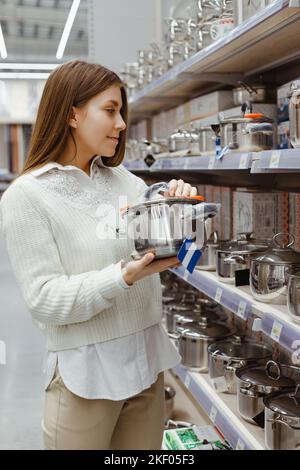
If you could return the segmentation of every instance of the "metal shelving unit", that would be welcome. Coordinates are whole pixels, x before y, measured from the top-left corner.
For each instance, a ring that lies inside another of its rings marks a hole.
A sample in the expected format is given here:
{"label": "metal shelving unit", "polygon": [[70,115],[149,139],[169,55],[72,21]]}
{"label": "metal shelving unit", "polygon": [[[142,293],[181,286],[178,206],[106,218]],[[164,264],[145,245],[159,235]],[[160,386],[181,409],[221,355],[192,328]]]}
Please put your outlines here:
{"label": "metal shelving unit", "polygon": [[261,331],[284,348],[293,355],[293,363],[300,365],[300,325],[292,321],[288,313],[286,306],[279,306],[258,302],[251,296],[249,287],[235,287],[234,285],[225,283],[219,281],[216,273],[196,270],[191,274],[186,277],[184,269],[181,265],[179,268],[172,269],[171,271],[190,284],[221,304],[243,320],[253,319],[252,328],[256,331]]}
{"label": "metal shelving unit", "polygon": [[231,445],[233,449],[240,450],[261,450],[265,449],[264,440],[264,430],[253,424],[248,423],[238,417],[237,404],[237,396],[223,393],[221,394],[216,393],[210,384],[209,379],[207,374],[203,374],[192,372],[179,365],[172,370],[181,380],[207,414],[213,425],[217,427]]}
{"label": "metal shelving unit", "polygon": [[300,54],[300,40],[299,29],[300,9],[292,7],[290,0],[278,0],[236,28],[224,38],[218,40],[206,48],[198,52],[188,59],[174,67],[161,77],[157,79],[129,99],[129,107],[131,118],[133,122],[150,116],[161,111],[169,109],[193,97],[218,89],[225,84],[233,85],[239,80],[258,76],[271,70],[278,69],[282,66],[299,58]]}

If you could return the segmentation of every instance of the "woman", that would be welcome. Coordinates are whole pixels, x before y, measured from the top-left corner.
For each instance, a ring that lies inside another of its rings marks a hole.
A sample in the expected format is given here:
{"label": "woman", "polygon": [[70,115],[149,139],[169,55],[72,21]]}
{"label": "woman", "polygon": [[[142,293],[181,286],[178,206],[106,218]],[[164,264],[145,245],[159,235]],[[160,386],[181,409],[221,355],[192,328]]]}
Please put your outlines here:
{"label": "woman", "polygon": [[[126,197],[129,203],[134,204],[147,187],[142,180],[128,172],[121,164],[124,156],[127,119],[127,100],[123,84],[117,75],[101,66],[80,61],[72,61],[62,65],[52,72],[46,83],[39,107],[28,156],[23,172],[6,191],[1,200],[2,225],[13,270],[33,320],[44,333],[47,341],[45,399],[43,426],[45,449],[160,449],[164,422],[164,400],[163,371],[178,364],[180,357],[160,326],[162,307],[160,279],[158,273],[178,264],[177,257],[155,261],[152,254],[148,254],[138,261],[129,261],[134,242],[128,238],[101,238],[98,233],[104,228],[99,218],[99,207],[108,205],[118,210],[119,198]],[[181,180],[171,180],[169,195],[195,195],[197,190]]]}

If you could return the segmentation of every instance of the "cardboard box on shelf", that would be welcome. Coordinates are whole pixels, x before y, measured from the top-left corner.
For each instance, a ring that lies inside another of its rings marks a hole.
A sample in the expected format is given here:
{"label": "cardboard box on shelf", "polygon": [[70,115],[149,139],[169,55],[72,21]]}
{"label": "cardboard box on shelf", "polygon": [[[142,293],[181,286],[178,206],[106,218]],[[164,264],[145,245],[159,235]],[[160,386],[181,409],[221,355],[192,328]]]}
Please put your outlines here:
{"label": "cardboard box on shelf", "polygon": [[270,192],[266,193],[257,191],[242,190],[238,190],[233,192],[233,237],[238,239],[238,234],[244,232],[252,232],[256,238],[271,239],[277,232],[288,232],[289,228],[289,193],[285,192]]}
{"label": "cardboard box on shelf", "polygon": [[277,88],[277,107],[278,123],[280,123],[285,122],[289,120],[289,95],[291,91],[291,86],[295,81],[299,82],[300,78],[298,78],[285,84]]}
{"label": "cardboard box on shelf", "polygon": [[190,101],[189,105],[190,111],[190,119],[193,120],[201,119],[216,114],[221,111],[228,108],[232,107],[233,103],[233,95],[232,91],[222,90],[205,95],[196,98]]}

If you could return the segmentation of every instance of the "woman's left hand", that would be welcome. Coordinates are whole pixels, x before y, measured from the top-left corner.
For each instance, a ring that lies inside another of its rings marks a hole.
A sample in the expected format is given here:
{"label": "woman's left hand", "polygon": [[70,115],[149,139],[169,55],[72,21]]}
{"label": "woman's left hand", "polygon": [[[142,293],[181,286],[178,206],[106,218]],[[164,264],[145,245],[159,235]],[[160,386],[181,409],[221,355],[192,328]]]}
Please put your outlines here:
{"label": "woman's left hand", "polygon": [[165,193],[165,196],[171,196],[169,197],[178,196],[196,196],[197,194],[197,188],[192,186],[188,183],[186,183],[181,179],[179,180],[171,179],[168,184],[170,189],[169,190],[169,191]]}

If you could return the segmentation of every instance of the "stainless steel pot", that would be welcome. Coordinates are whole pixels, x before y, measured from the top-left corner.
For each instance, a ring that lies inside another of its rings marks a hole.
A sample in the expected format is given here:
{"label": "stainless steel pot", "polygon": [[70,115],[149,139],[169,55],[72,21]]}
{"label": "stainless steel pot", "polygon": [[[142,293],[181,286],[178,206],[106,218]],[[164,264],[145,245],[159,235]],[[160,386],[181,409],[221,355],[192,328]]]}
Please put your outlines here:
{"label": "stainless steel pot", "polygon": [[300,371],[297,367],[285,365],[280,365],[273,361],[269,361],[266,365],[244,367],[237,369],[236,373],[237,381],[238,411],[242,418],[249,422],[257,424],[261,427],[264,427],[264,407],[263,398],[270,393],[277,391],[284,390],[290,387],[295,387],[296,383],[300,383]]}
{"label": "stainless steel pot", "polygon": [[193,130],[190,131],[178,129],[173,133],[169,136],[169,152],[183,151],[187,150],[193,152],[191,153],[199,154],[199,133]]}
{"label": "stainless steel pot", "polygon": [[196,269],[201,270],[211,271],[215,271],[216,267],[216,252],[219,247],[221,243],[218,238],[218,234],[217,232],[213,232],[213,233],[208,241],[207,240],[206,248],[203,252],[199,262],[197,266],[196,265]]}
{"label": "stainless steel pot", "polygon": [[199,150],[201,155],[213,155],[215,152],[215,146],[216,148],[215,139],[215,134],[212,129],[211,126],[202,126],[198,128],[199,138]]}
{"label": "stainless steel pot", "polygon": [[251,114],[246,114],[242,117],[224,119],[220,121],[221,126],[220,130],[221,136],[221,141],[223,148],[227,148],[232,152],[259,152],[273,149],[274,145],[274,133],[275,129],[273,120],[262,115],[250,113]]}
{"label": "stainless steel pot", "polygon": [[209,363],[209,374],[212,384],[217,392],[223,392],[233,394],[237,394],[237,381],[235,373],[238,368],[254,365],[264,364],[272,358],[272,351],[265,345],[249,341],[245,341],[238,337],[237,338],[233,337],[230,341],[222,341],[212,344],[208,347]]}
{"label": "stainless steel pot", "polygon": [[251,86],[247,84],[241,83],[242,86],[233,89],[233,101],[236,106],[241,105],[246,102],[257,103],[275,103],[277,96],[277,92],[276,88],[264,85],[251,85]]}
{"label": "stainless steel pot", "polygon": [[167,422],[172,416],[174,408],[174,401],[176,393],[174,389],[173,388],[169,386],[165,386],[164,388],[165,394],[165,422]]}
{"label": "stainless steel pot", "polygon": [[216,270],[220,281],[224,282],[235,283],[235,272],[241,270],[250,269],[251,260],[260,253],[266,251],[268,247],[268,242],[252,240],[250,234],[242,234],[240,239],[225,243],[219,246],[216,251]]}
{"label": "stainless steel pot", "polygon": [[273,246],[264,253],[257,257],[252,259],[250,271],[250,286],[251,292],[254,298],[262,302],[286,305],[287,300],[288,273],[300,266],[300,254],[294,251],[291,247],[294,243],[294,237],[288,234],[290,239],[290,243],[279,243],[280,237],[287,235],[283,233],[279,233],[273,237]]}
{"label": "stainless steel pot", "polygon": [[266,447],[270,450],[300,450],[300,385],[298,384],[295,389],[289,391],[273,393],[264,398],[265,412],[265,439]]}
{"label": "stainless steel pot", "polygon": [[191,323],[206,321],[207,318],[210,321],[221,321],[220,315],[217,313],[217,309],[213,309],[205,308],[205,305],[197,304],[193,307],[190,307],[182,305],[172,305],[166,313],[167,323],[167,328],[168,332],[173,332],[177,331],[178,327],[187,328]]}
{"label": "stainless steel pot", "polygon": [[[215,216],[218,212],[219,205],[204,203],[202,196],[188,197],[166,197],[158,195],[157,199],[154,198],[136,205],[127,209],[123,215],[126,214],[127,218],[127,228],[128,234],[134,241],[135,250],[131,255],[133,259],[139,259],[149,252],[154,252],[157,259],[176,256],[184,240],[188,238],[197,243],[200,248],[204,248],[207,240],[206,225],[208,219]],[[153,185],[157,190],[164,185],[165,191],[168,186],[166,183],[160,183]],[[147,197],[151,190],[151,186],[147,191]]]}
{"label": "stainless steel pot", "polygon": [[296,322],[300,323],[300,272],[294,274],[288,274],[288,288],[287,299],[288,311],[292,319]]}
{"label": "stainless steel pot", "polygon": [[226,325],[224,323],[211,321],[206,318],[200,321],[191,323],[188,328],[180,327],[177,328],[179,343],[179,352],[182,357],[182,365],[185,367],[195,371],[204,372],[208,371],[208,353],[207,349],[208,345],[218,340],[224,339],[233,335],[236,331],[231,329]]}
{"label": "stainless steel pot", "polygon": [[290,135],[291,143],[294,148],[300,148],[300,80],[292,84],[291,90],[291,94],[289,104],[290,129]]}

